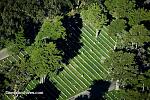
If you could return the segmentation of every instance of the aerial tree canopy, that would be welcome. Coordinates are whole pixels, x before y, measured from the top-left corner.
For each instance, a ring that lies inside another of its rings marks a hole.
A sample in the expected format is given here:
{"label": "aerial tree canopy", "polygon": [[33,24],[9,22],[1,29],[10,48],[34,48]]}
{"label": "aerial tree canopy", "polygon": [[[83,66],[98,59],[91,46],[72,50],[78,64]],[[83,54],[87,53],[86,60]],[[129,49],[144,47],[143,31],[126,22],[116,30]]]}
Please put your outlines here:
{"label": "aerial tree canopy", "polygon": [[105,25],[108,20],[107,21],[107,16],[104,14],[102,10],[97,3],[93,3],[91,4],[86,8],[88,9],[85,9],[81,10],[81,16],[85,22],[89,23],[90,24],[94,27],[99,30],[101,29],[103,25]]}
{"label": "aerial tree canopy", "polygon": [[2,64],[1,62],[2,66],[0,66],[1,74],[4,74],[5,75],[5,79],[7,80],[3,81],[7,83],[5,83],[6,85],[6,90],[4,91],[14,91],[15,84],[17,86],[16,89],[17,90],[22,90],[28,83],[31,79],[31,77],[32,79],[34,74],[35,76],[34,72],[31,72],[29,68],[30,68],[30,66],[28,61],[29,60],[25,58],[27,57],[22,57],[22,58],[16,61],[13,61],[12,63],[7,60],[3,63]]}
{"label": "aerial tree canopy", "polygon": [[23,30],[20,31],[15,34],[15,40],[11,40],[11,42],[7,42],[7,44],[6,44],[9,51],[11,51],[11,53],[15,53],[16,54],[20,52],[22,50],[26,48],[26,46],[27,42],[23,33]]}
{"label": "aerial tree canopy", "polygon": [[117,51],[113,51],[115,52],[110,53],[110,58],[106,59],[105,62],[106,66],[108,66],[110,71],[110,75],[109,79],[118,80],[120,85],[119,85],[121,93],[123,93],[122,98],[125,99],[139,100],[147,98],[149,98],[149,94],[150,84],[148,83],[150,80],[150,70],[148,68],[148,63],[146,64],[142,64],[142,62],[144,63],[144,60],[141,61],[140,59],[142,58],[138,57],[140,53],[137,54],[129,52]]}
{"label": "aerial tree canopy", "polygon": [[132,81],[132,80],[136,74],[137,68],[135,67],[134,56],[135,56],[134,54],[126,53],[125,53],[121,51],[117,52],[114,52],[110,53],[110,59],[106,59],[105,63],[109,68],[111,73],[109,74],[111,74],[111,78],[113,78],[115,80],[119,80],[120,82],[124,82],[123,83]]}
{"label": "aerial tree canopy", "polygon": [[128,46],[127,45],[129,46],[130,45],[136,44],[137,46],[141,46],[145,43],[146,43],[150,42],[150,31],[145,28],[143,24],[141,25],[134,25],[129,31],[129,32],[124,35],[123,39],[124,43],[123,41],[124,45]]}
{"label": "aerial tree canopy", "polygon": [[126,22],[127,24],[126,20],[122,19],[116,19],[114,20],[110,23],[109,28],[108,26],[109,32],[107,32],[111,35],[116,35],[114,36],[122,35],[124,30],[125,30],[126,26]]}
{"label": "aerial tree canopy", "polygon": [[45,19],[43,24],[39,32],[38,33],[38,34],[35,39],[35,43],[37,43],[37,42],[47,38],[48,39],[52,41],[56,40],[60,38],[63,38],[64,40],[65,36],[65,29],[62,25],[61,21],[62,17],[58,16],[57,16],[52,19]]}
{"label": "aerial tree canopy", "polygon": [[150,20],[150,11],[147,10],[143,8],[139,8],[141,9],[134,9],[131,11],[127,13],[129,14],[126,15],[129,21],[129,23],[128,21],[129,25],[132,25],[130,26],[140,24],[141,21],[146,21]]}
{"label": "aerial tree canopy", "polygon": [[31,59],[30,57],[31,62],[32,72],[33,70],[38,77],[39,77],[49,74],[50,72],[54,72],[58,69],[62,67],[61,62],[62,58],[61,56],[61,52],[58,50],[57,49],[55,44],[51,42],[49,43],[44,45],[43,43],[42,47],[36,47],[32,48]]}
{"label": "aerial tree canopy", "polygon": [[132,11],[135,7],[135,0],[105,0],[105,2],[104,3],[110,14],[115,18],[122,18],[126,17],[126,16],[129,12],[133,12]]}
{"label": "aerial tree canopy", "polygon": [[[33,39],[29,41],[33,41],[35,39],[30,36],[36,35],[38,32],[40,24],[43,23],[43,19],[46,17],[52,18],[57,15],[62,15],[70,11],[73,7],[74,6],[76,6],[77,0],[10,0],[1,0],[0,3],[0,39],[1,37],[0,42],[1,42],[0,47],[6,47],[5,42],[5,40],[9,38],[9,41],[14,40],[14,37],[20,29],[21,28],[25,29],[24,30],[23,34],[27,39],[29,38]],[[30,37],[28,37],[29,35]]]}
{"label": "aerial tree canopy", "polygon": [[46,75],[51,72],[54,72],[62,66],[61,63],[63,52],[57,49],[55,41],[58,39],[64,39],[65,35],[65,29],[62,25],[61,21],[61,17],[57,16],[56,17],[50,20],[51,19],[45,19],[43,24],[35,39],[35,43],[31,46],[30,51],[30,53],[31,57],[30,57],[32,69],[35,71],[36,75],[40,77],[44,75]]}

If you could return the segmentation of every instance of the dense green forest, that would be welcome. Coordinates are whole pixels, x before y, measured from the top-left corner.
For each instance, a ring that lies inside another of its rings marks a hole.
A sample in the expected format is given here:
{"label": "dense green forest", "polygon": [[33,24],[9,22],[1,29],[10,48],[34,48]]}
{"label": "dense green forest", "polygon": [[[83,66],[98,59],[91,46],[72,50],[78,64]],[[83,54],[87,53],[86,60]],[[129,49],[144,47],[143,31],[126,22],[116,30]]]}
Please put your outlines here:
{"label": "dense green forest", "polygon": [[112,79],[119,80],[121,85],[123,96],[123,98],[127,99],[138,100],[142,100],[150,98],[149,96],[150,90],[150,69],[149,71],[150,65],[149,67],[150,61],[150,57],[148,49],[150,45],[149,46],[150,40],[150,22],[150,11],[149,9],[143,1],[139,1],[131,0],[132,1],[126,0],[111,0],[113,1],[106,0],[104,3],[109,13],[113,18],[109,26],[110,35],[116,35],[117,37],[117,41],[115,50],[112,53],[110,59],[106,60],[107,65],[110,67]]}
{"label": "dense green forest", "polygon": [[[73,44],[69,44],[71,42],[67,42],[71,39],[72,34],[68,34],[70,30],[67,25],[67,21],[75,25],[74,20],[80,20],[80,18],[88,23],[95,28],[98,33],[100,33],[104,25],[108,28],[108,34],[111,36],[115,36],[116,40],[115,39],[116,43],[113,50],[109,54],[111,56],[104,61],[105,65],[109,68],[109,73],[111,76],[107,76],[105,80],[111,80],[115,81],[119,80],[119,92],[121,96],[120,100],[121,99],[130,100],[150,100],[150,3],[148,3],[148,0],[0,0],[0,50],[4,48],[8,49],[10,55],[19,55],[21,51],[26,51],[28,53],[23,58],[18,61],[4,61],[0,62],[2,66],[0,66],[0,99],[3,100],[5,91],[22,91],[29,82],[34,79],[39,79],[45,75],[49,77],[56,76],[62,71],[64,62],[64,58],[68,60],[73,59],[75,55],[71,51],[72,49],[68,48],[67,49],[68,45],[72,45],[78,48],[76,44],[81,45],[79,40]],[[72,53],[73,57],[66,58],[66,51]],[[101,34],[98,34],[99,38]],[[78,19],[75,17],[79,17]]]}

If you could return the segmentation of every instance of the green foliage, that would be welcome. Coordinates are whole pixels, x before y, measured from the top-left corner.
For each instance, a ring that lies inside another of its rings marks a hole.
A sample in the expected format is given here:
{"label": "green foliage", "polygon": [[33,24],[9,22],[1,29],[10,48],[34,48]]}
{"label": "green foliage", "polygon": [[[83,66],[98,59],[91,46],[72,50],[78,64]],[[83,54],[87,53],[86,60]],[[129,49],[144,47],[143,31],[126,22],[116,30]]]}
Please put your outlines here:
{"label": "green foliage", "polygon": [[30,49],[31,50],[30,55],[32,57],[30,57],[32,69],[36,74],[39,77],[49,74],[50,72],[54,72],[59,68],[61,67],[61,63],[62,57],[61,58],[62,52],[60,51],[56,48],[56,44],[54,42],[58,39],[63,38],[64,40],[65,34],[65,30],[63,26],[62,27],[61,18],[63,17],[56,16],[55,18],[50,20],[51,19],[45,19],[43,24],[38,34],[35,39],[35,44],[32,45]]}
{"label": "green foliage", "polygon": [[7,87],[6,90],[13,91],[15,85],[17,85],[17,88],[15,89],[20,90],[25,87],[25,85],[29,82],[32,77],[33,73],[32,75],[33,71],[31,74],[30,71],[27,69],[30,68],[29,65],[29,63],[26,58],[22,58],[22,59],[17,61],[17,62],[10,63],[7,59],[7,61],[4,61],[6,62],[2,64],[3,66],[4,67],[0,67],[1,73],[5,75],[6,79],[10,80],[8,82],[7,80],[4,82],[7,82],[6,87]]}
{"label": "green foliage", "polygon": [[61,21],[62,17],[58,16],[54,17],[56,18],[50,19],[45,19],[43,24],[40,30],[40,31],[36,37],[35,40],[36,43],[44,39],[46,39],[46,38],[51,40],[52,41],[56,40],[60,38],[63,38],[64,40],[65,34],[65,29],[62,25]]}
{"label": "green foliage", "polygon": [[131,35],[136,36],[141,35],[146,36],[150,35],[149,31],[147,30],[143,24],[141,25],[134,25],[129,31]]}
{"label": "green foliage", "polygon": [[28,56],[25,56],[25,58],[22,58],[16,62],[10,63],[6,63],[2,65],[5,65],[1,68],[0,68],[5,75],[10,81],[7,85],[13,92],[14,87],[17,86],[16,89],[18,90],[22,90],[25,86],[31,79],[34,76],[40,77],[56,71],[57,69],[61,67],[62,54],[63,53],[56,48],[56,44],[54,42],[58,39],[63,38],[64,40],[65,34],[65,30],[63,26],[62,27],[61,19],[62,17],[57,16],[53,19],[45,19],[43,24],[38,34],[35,39],[35,43],[30,46],[31,47],[26,47],[26,40],[24,36],[23,31],[20,31],[15,34],[15,40],[11,42],[9,42],[8,46],[13,52],[17,53],[21,52],[19,50],[27,48],[27,51],[30,51]]}
{"label": "green foliage", "polygon": [[109,32],[107,32],[111,35],[116,35],[114,36],[121,35],[124,30],[125,30],[126,26],[126,21],[123,19],[116,19],[111,22],[109,28],[108,26]]}
{"label": "green foliage", "polygon": [[129,19],[129,23],[128,21],[129,25],[133,26],[131,25],[135,25],[140,24],[141,21],[146,21],[150,20],[150,11],[148,11],[143,8],[139,9],[133,9],[132,11],[128,12],[127,17]]}
{"label": "green foliage", "polygon": [[1,73],[0,76],[1,77],[0,80],[0,98],[3,98],[4,96],[4,94],[10,85],[9,83],[9,79],[7,78]]}
{"label": "green foliage", "polygon": [[101,29],[104,24],[107,24],[105,23],[109,20],[107,20],[107,16],[104,14],[102,10],[97,3],[93,3],[89,5],[87,9],[85,9],[81,10],[81,16],[85,22],[89,23],[93,26],[99,30]]}
{"label": "green foliage", "polygon": [[124,43],[123,38],[126,33],[125,29],[126,29],[127,26],[126,25],[127,21],[126,23],[126,20],[122,19],[116,19],[112,21],[108,27],[108,34],[112,36],[116,36],[116,42],[115,46],[118,48],[121,48],[123,44]]}
{"label": "green foliage", "polygon": [[56,69],[60,68],[61,66],[61,60],[62,60],[61,56],[61,52],[58,50],[57,49],[55,44],[51,42],[47,44],[46,44],[41,47],[37,47],[37,46],[32,48],[31,58],[29,59],[31,59],[31,63],[32,69],[36,74],[36,75],[40,77],[44,75],[47,75],[48,73],[56,71]]}
{"label": "green foliage", "polygon": [[[16,35],[18,31],[19,33],[20,28],[24,28],[25,30],[23,31],[29,31],[32,35],[32,32],[36,32],[34,27],[34,29],[28,29],[33,25],[31,24],[35,24],[38,22],[42,23],[44,18],[46,17],[53,18],[54,16],[59,14],[59,15],[67,12],[71,9],[69,8],[73,8],[73,6],[77,4],[74,3],[78,1],[74,0],[37,0],[1,0],[0,3],[0,13],[1,11],[0,18],[0,43],[4,43],[0,45],[2,46],[0,47],[5,47],[5,39],[9,39],[8,41],[14,40],[13,35]],[[27,26],[27,30],[26,30],[25,26]],[[30,30],[31,30],[33,31],[31,32]],[[23,34],[25,34],[24,32]]]}
{"label": "green foliage", "polygon": [[112,52],[110,55],[110,60],[109,58],[107,59],[106,59],[105,63],[109,68],[111,71],[111,78],[113,78],[115,80],[120,80],[120,82],[131,82],[134,77],[136,74],[137,68],[135,66],[134,57],[135,55],[133,54],[125,53],[121,51],[117,52]]}
{"label": "green foliage", "polygon": [[7,49],[8,48],[10,52],[18,54],[16,53],[19,53],[19,50],[24,49],[25,49],[26,45],[26,41],[25,37],[23,33],[23,31],[19,31],[21,32],[17,32],[15,35],[15,40],[8,41],[7,45]]}
{"label": "green foliage", "polygon": [[140,24],[141,21],[145,21],[150,20],[150,11],[143,9],[145,8],[140,8],[136,9],[135,6],[136,8],[136,1],[134,0],[105,0],[105,3],[104,3],[107,9],[112,16],[117,19],[120,18],[128,18],[129,22],[128,21],[129,25],[133,26],[132,25]]}
{"label": "green foliage", "polygon": [[125,34],[123,38],[124,44],[124,45],[128,46],[127,45],[137,44],[135,45],[141,46],[146,42],[150,42],[150,34],[149,30],[148,30],[143,26],[145,25],[134,25],[129,31],[129,32]]}
{"label": "green foliage", "polygon": [[137,91],[133,90],[120,90],[120,94],[122,97],[122,99],[129,100],[147,100],[145,99],[149,98],[147,93],[142,93],[142,94]]}
{"label": "green foliage", "polygon": [[140,62],[136,62],[136,55],[132,53],[128,53],[121,51],[115,51],[110,54],[110,58],[107,58],[105,62],[105,64],[109,67],[110,71],[110,75],[111,75],[110,79],[117,80],[119,80],[120,84],[120,88],[123,94],[122,93],[123,97],[121,98],[125,99],[138,100],[143,100],[150,97],[147,95],[149,94],[149,90],[150,86],[149,81],[150,83],[150,73],[149,69],[141,72],[140,70],[142,70],[139,68],[143,66],[136,64]]}
{"label": "green foliage", "polygon": [[[109,32],[107,32],[111,35],[113,35],[117,36],[117,47],[120,48],[127,46],[131,46],[135,45],[137,47],[143,45],[143,43],[148,42],[150,41],[148,31],[144,26],[139,24],[143,21],[148,21],[150,17],[150,11],[146,10],[143,8],[134,9],[136,4],[134,0],[128,1],[130,0],[110,0],[112,1],[106,0],[105,3],[105,4],[111,15],[115,17],[116,19],[111,22],[108,28],[109,28]],[[125,19],[120,19],[123,18]]]}
{"label": "green foliage", "polygon": [[142,82],[140,83],[144,84],[144,87],[150,87],[150,83],[149,85],[150,81],[150,70],[149,70],[145,72],[142,78],[140,76],[139,79],[144,79],[140,81]]}
{"label": "green foliage", "polygon": [[77,6],[77,0],[43,0],[45,7],[45,8],[48,12],[47,13],[48,16],[50,16],[58,14],[67,13],[68,10],[73,9],[76,4]]}
{"label": "green foliage", "polygon": [[113,17],[118,18],[122,18],[127,17],[125,16],[129,13],[127,12],[131,12],[135,7],[135,0],[105,0],[105,3],[104,3],[106,7],[109,11],[109,12]]}
{"label": "green foliage", "polygon": [[[150,81],[149,64],[150,64],[148,55],[146,53],[147,44],[149,44],[150,40],[150,32],[146,26],[148,26],[144,22],[148,23],[150,19],[150,11],[143,8],[135,8],[137,7],[136,2],[138,1],[134,0],[105,0],[104,4],[105,4],[106,8],[109,12],[110,16],[111,16],[116,19],[112,21],[108,27],[110,36],[111,34],[116,36],[117,42],[116,47],[117,45],[116,51],[115,51],[110,54],[110,58],[106,59],[105,63],[110,69],[110,74],[112,79],[121,81],[120,82],[120,87],[123,94],[122,95],[122,99],[131,100],[145,100],[150,97],[148,96],[150,91]],[[143,23],[145,24],[141,24],[141,23]]]}

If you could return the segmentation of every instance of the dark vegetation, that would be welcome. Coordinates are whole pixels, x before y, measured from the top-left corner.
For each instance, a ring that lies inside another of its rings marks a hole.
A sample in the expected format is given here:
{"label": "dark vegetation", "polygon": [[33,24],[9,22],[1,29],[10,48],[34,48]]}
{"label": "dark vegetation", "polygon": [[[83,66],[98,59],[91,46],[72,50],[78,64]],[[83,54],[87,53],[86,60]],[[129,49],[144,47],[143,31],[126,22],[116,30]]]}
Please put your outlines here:
{"label": "dark vegetation", "polygon": [[150,68],[150,61],[148,52],[149,52],[148,48],[149,48],[150,39],[149,20],[150,12],[148,6],[146,6],[150,4],[143,3],[147,0],[144,1],[140,0],[111,0],[113,1],[106,0],[104,3],[107,9],[112,16],[114,20],[111,22],[109,26],[108,25],[110,35],[116,35],[117,37],[117,41],[115,50],[110,55],[110,59],[105,60],[105,64],[112,70],[110,79],[112,78],[115,80],[119,80],[120,86],[120,91],[124,94],[122,95],[123,99],[141,100],[148,99],[149,99],[150,87],[148,82],[150,81],[149,78],[150,72],[149,74]]}
{"label": "dark vegetation", "polygon": [[35,42],[34,41],[34,40],[39,31],[41,26],[41,22],[39,21],[35,21],[34,23],[34,20],[30,17],[26,17],[24,21],[23,28],[26,39],[26,41],[27,43],[25,44],[30,45]]}
{"label": "dark vegetation", "polygon": [[30,1],[26,0],[1,0],[0,3],[0,14],[1,12],[0,18],[1,22],[0,31],[1,41],[0,48],[5,47],[7,43],[4,41],[8,40],[8,41],[16,39],[14,37],[17,31],[23,30],[26,37],[26,39],[31,39],[27,41],[32,43],[36,35],[37,34],[41,24],[43,23],[43,19],[46,17],[54,18],[53,17],[53,16],[58,15],[62,15],[67,13],[77,5],[77,0],[38,0],[34,0]]}
{"label": "dark vegetation", "polygon": [[55,83],[51,82],[48,77],[46,77],[45,82],[41,84],[39,84],[32,90],[30,91],[32,92],[36,92],[34,91],[39,92],[43,92],[43,94],[28,94],[27,96],[21,97],[24,98],[20,100],[57,100],[61,92],[62,91],[60,91],[55,87]]}
{"label": "dark vegetation", "polygon": [[106,98],[105,97],[105,93],[107,93],[110,85],[111,83],[109,81],[99,80],[94,80],[92,85],[90,86],[90,90],[87,90],[90,92],[89,96],[87,95],[82,95],[78,96],[75,100],[105,100]]}
{"label": "dark vegetation", "polygon": [[137,8],[141,8],[150,9],[150,1],[148,0],[136,0],[136,6]]}
{"label": "dark vegetation", "polygon": [[[84,45],[80,42],[81,36],[82,20],[79,13],[83,11],[83,15],[86,17],[88,14],[88,21],[89,21],[98,28],[102,28],[103,25],[107,25],[108,29],[109,29],[108,34],[117,37],[116,47],[115,50],[110,53],[110,59],[105,60],[105,63],[111,70],[109,79],[119,80],[120,86],[120,91],[123,93],[122,98],[129,100],[145,100],[150,98],[149,94],[150,92],[150,47],[150,3],[145,2],[149,0],[78,0],[59,0],[0,0],[0,49],[4,48],[8,48],[14,55],[19,53],[20,51],[27,50],[29,54],[16,62],[10,63],[7,61],[1,62],[2,67],[0,67],[0,99],[3,98],[3,93],[7,90],[12,91],[17,84],[17,89],[22,90],[22,89],[34,76],[39,78],[44,75],[47,75],[51,77],[54,73],[57,74],[63,70],[62,63],[68,64],[69,60],[79,54],[79,49]],[[55,84],[46,78],[45,84],[40,84],[32,91],[44,91],[44,95],[38,95],[37,97],[33,97],[36,95],[28,95],[23,98],[33,100],[31,99],[37,98],[40,100],[47,100],[50,95],[54,100],[59,97],[60,91],[54,86]],[[104,95],[108,90],[110,83],[106,81],[98,80],[100,81],[95,81],[91,87],[90,94],[90,99],[86,96],[79,96],[76,100],[84,100],[105,99]],[[96,7],[91,8],[87,14],[85,12],[88,8],[95,1],[99,6],[101,11],[96,12],[91,11]],[[80,11],[71,15],[67,14],[68,12],[72,13],[74,11]],[[53,91],[53,94],[47,90]],[[99,16],[94,16],[95,13]],[[94,20],[91,18],[95,18]]]}
{"label": "dark vegetation", "polygon": [[9,82],[9,79],[5,77],[5,75],[4,74],[0,74],[0,98],[3,98],[3,94],[4,94],[6,89],[9,88],[8,84],[6,83]]}
{"label": "dark vegetation", "polygon": [[[79,14],[76,14],[69,17],[66,14],[77,7],[81,2],[78,4],[77,0],[55,0],[51,1],[47,0],[30,0],[32,1],[24,0],[18,0],[14,1],[6,0],[2,0],[0,3],[0,14],[1,12],[0,18],[1,22],[0,31],[0,48],[8,48],[14,56],[19,55],[21,51],[28,51],[28,56],[24,55],[24,57],[20,59],[15,59],[18,61],[14,61],[13,60],[11,64],[7,59],[4,63],[1,63],[1,73],[6,76],[1,80],[1,84],[5,87],[5,86],[10,88],[3,88],[2,90],[3,92],[1,96],[3,96],[4,91],[13,91],[15,86],[20,92],[28,83],[31,80],[35,77],[37,78],[43,75],[48,75],[48,74],[52,75],[52,73],[57,74],[63,70],[62,63],[61,61],[65,61],[65,59],[69,60],[70,59],[77,55],[79,49],[81,48],[80,37],[81,31],[76,27],[82,28],[82,20]],[[72,27],[76,29],[76,32],[70,28],[66,27],[71,23]],[[58,42],[60,39],[64,46],[65,44],[65,48],[60,46]],[[68,49],[71,53],[66,53]],[[70,56],[72,52],[73,56]],[[51,86],[54,83],[50,83]],[[78,48],[73,48],[73,46],[76,47]]]}
{"label": "dark vegetation", "polygon": [[62,61],[67,64],[69,63],[67,62],[78,54],[80,53],[78,51],[83,45],[80,40],[81,38],[81,30],[80,30],[82,27],[82,19],[80,18],[80,14],[76,14],[73,16],[65,16],[62,20],[62,24],[63,26],[66,30],[66,35],[65,39],[59,39],[56,41],[57,47],[58,49],[63,51],[64,53]]}
{"label": "dark vegetation", "polygon": [[95,80],[94,82],[93,80],[93,85],[90,86],[91,90],[89,90],[90,92],[90,99],[94,100],[95,98],[95,100],[100,99],[101,100],[105,99],[104,96],[106,92],[108,92],[109,87],[111,83],[109,81],[99,80]]}
{"label": "dark vegetation", "polygon": [[148,20],[146,21],[141,21],[140,25],[141,24],[145,24],[144,25],[148,30],[150,30],[150,21]]}

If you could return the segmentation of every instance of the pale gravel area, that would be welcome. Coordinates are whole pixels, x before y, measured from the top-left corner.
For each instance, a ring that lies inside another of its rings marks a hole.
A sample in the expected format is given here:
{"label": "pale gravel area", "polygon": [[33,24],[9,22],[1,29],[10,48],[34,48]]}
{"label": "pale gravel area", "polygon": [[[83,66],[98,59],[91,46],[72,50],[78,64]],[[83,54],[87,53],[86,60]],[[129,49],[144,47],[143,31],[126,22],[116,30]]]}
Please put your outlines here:
{"label": "pale gravel area", "polygon": [[150,0],[147,0],[143,3],[148,4],[150,3]]}
{"label": "pale gravel area", "polygon": [[0,50],[0,60],[1,60],[8,57],[9,56],[8,51],[5,47],[4,49]]}
{"label": "pale gravel area", "polygon": [[82,96],[87,95],[89,98],[90,96],[90,92],[89,91],[90,89],[87,90],[82,92],[68,99],[69,100],[75,100],[75,98],[77,98],[79,96],[84,95]]}
{"label": "pale gravel area", "polygon": [[[77,96],[82,96],[83,94],[83,96],[86,95],[87,95],[89,99],[90,95],[90,91],[89,93],[90,88],[86,90],[68,99],[69,100],[75,100],[75,98],[79,97]],[[117,82],[115,81],[113,81],[110,86],[108,90],[109,91],[111,91],[115,89],[116,91],[116,87],[119,87],[115,85],[119,85],[115,83]]]}

